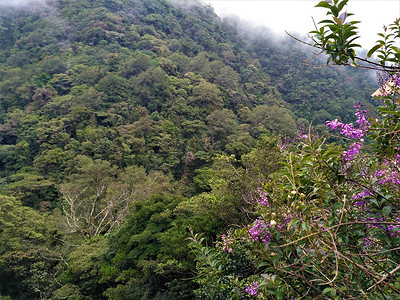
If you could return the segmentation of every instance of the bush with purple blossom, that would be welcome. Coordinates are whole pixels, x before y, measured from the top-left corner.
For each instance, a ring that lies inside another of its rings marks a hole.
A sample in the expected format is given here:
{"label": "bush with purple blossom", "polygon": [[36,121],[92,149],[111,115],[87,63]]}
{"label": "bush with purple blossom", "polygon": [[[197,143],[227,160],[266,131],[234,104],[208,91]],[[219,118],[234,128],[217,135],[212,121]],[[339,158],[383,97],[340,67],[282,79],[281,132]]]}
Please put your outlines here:
{"label": "bush with purple blossom", "polygon": [[[366,112],[358,102],[355,107],[356,122],[347,124],[336,119],[325,124],[333,130],[338,130],[345,140],[351,141],[346,149],[334,144],[326,145],[326,139],[309,134],[303,139],[297,139],[297,143],[284,143],[280,145],[282,166],[257,193],[258,197],[253,209],[244,209],[250,220],[249,225],[233,226],[233,239],[223,236],[222,243],[226,255],[234,255],[235,249],[229,253],[226,249],[241,247],[250,262],[241,273],[230,274],[229,280],[237,298],[285,299],[396,299],[400,297],[400,129],[400,77],[398,67],[392,65],[382,67],[385,85],[391,83],[381,98],[383,106],[376,109],[380,117],[367,119]],[[349,14],[340,13],[347,1],[322,1],[316,6],[325,7],[334,18],[322,24],[322,30],[315,31],[317,45],[326,52],[335,63],[345,64],[349,61],[356,62],[352,44],[346,44],[344,30],[351,30],[355,23],[343,22]],[[203,261],[202,268],[208,263],[207,271],[215,275],[206,282],[210,285],[224,278],[218,274],[225,266],[212,263],[213,253],[219,253],[217,249],[199,253],[196,258]],[[399,64],[399,50],[378,43],[368,54],[379,53],[381,61]],[[400,18],[388,28],[395,33],[387,37],[400,35]],[[336,49],[340,45],[340,52]]]}

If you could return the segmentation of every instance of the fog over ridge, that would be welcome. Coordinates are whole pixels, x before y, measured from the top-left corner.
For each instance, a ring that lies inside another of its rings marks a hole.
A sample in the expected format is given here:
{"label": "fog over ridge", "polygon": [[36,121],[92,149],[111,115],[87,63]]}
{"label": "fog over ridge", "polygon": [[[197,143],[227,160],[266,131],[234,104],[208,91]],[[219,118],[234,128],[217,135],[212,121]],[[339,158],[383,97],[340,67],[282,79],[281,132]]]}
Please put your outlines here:
{"label": "fog over ridge", "polygon": [[15,7],[22,8],[29,7],[33,5],[42,5],[46,6],[48,5],[46,1],[47,0],[0,0],[0,7]]}

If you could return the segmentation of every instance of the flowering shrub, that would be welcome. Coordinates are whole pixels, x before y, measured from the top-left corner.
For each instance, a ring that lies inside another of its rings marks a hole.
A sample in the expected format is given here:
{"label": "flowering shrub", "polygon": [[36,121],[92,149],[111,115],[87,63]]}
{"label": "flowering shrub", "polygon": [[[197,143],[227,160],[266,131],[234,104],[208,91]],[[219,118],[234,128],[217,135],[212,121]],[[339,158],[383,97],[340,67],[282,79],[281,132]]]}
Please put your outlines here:
{"label": "flowering shrub", "polygon": [[[267,299],[398,299],[400,295],[400,179],[400,104],[399,99],[400,79],[396,69],[391,74],[392,81],[391,90],[381,97],[383,106],[378,108],[379,118],[366,119],[364,111],[359,103],[355,106],[356,124],[344,124],[338,120],[328,121],[327,126],[337,131],[350,142],[346,150],[334,144],[326,145],[324,137],[315,137],[310,132],[294,144],[279,147],[282,155],[282,168],[271,176],[271,180],[258,190],[250,224],[231,231],[228,235],[223,235],[216,248],[203,246],[202,241],[193,235],[191,245],[197,255],[199,273],[198,282],[202,288],[221,287],[217,283],[228,278],[231,286],[228,299],[256,298]],[[333,16],[331,31],[337,26],[340,30],[324,36],[322,47],[328,47],[333,42],[329,40],[331,35],[342,34],[344,29],[352,30],[353,22],[349,28],[343,25],[346,15],[338,15],[348,1],[321,1],[319,6],[328,8]],[[332,59],[341,65],[349,59],[356,61],[351,44],[344,42],[344,52]],[[240,263],[237,254],[246,256],[245,269],[237,269],[233,272],[221,272],[229,266]],[[218,245],[223,245],[222,250],[226,258],[232,258],[227,265],[219,256]],[[331,55],[341,50],[331,48],[327,53]],[[367,139],[373,150],[364,149]],[[400,21],[396,21],[391,29],[399,28]],[[379,47],[374,47],[373,51],[381,51]],[[206,255],[198,249],[206,249]]]}
{"label": "flowering shrub", "polygon": [[[314,139],[310,133],[309,138],[282,152],[283,168],[274,174],[274,179],[265,186],[262,200],[255,203],[254,221],[245,228],[237,229],[222,237],[220,244],[227,255],[235,255],[235,247],[242,247],[241,253],[249,259],[247,268],[254,272],[237,274],[236,296],[247,297],[286,299],[290,297],[312,299],[321,295],[338,299],[349,298],[357,299],[367,295],[372,299],[378,298],[383,295],[393,295],[400,292],[400,279],[398,275],[400,256],[400,214],[398,202],[399,192],[398,188],[400,176],[394,168],[397,164],[397,157],[384,159],[364,152],[361,146],[350,161],[347,157],[353,146],[344,151],[336,145],[325,145],[324,138]],[[210,253],[214,253],[215,249],[209,247]],[[224,270],[225,265],[216,264]]]}

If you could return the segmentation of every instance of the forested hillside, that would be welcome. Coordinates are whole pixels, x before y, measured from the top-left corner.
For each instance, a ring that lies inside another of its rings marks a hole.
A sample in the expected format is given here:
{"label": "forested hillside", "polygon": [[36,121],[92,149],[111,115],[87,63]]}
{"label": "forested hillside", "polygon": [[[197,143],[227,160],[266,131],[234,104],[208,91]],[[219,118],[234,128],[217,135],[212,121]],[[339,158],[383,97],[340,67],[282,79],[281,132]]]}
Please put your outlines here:
{"label": "forested hillside", "polygon": [[312,123],[319,134],[326,132],[324,122],[338,118],[345,123],[354,119],[353,105],[377,89],[368,72],[334,68],[313,68],[304,62],[312,55],[288,38],[277,44],[271,37],[261,35],[247,40],[240,25],[218,18],[211,7],[192,1],[138,0],[49,0],[29,2],[29,5],[0,6],[0,299],[44,299],[195,299],[193,292],[200,283],[193,281],[195,263],[187,241],[191,230],[202,233],[210,244],[231,225],[248,223],[248,209],[255,192],[278,167],[280,153],[277,144],[288,138],[295,138]]}

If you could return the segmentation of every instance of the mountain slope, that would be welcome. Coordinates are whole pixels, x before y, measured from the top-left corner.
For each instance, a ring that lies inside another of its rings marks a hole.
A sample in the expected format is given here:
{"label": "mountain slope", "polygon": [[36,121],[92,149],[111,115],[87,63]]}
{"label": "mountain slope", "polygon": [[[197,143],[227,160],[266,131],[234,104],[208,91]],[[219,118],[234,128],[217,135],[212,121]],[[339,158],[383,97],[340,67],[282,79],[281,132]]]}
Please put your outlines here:
{"label": "mountain slope", "polygon": [[[368,90],[370,83],[348,72],[325,69],[313,70],[302,64],[308,54],[292,45],[274,43],[268,36],[250,40],[240,34],[242,29],[218,18],[212,8],[193,1],[170,2],[163,0],[49,0],[29,2],[30,6],[12,6],[0,9],[0,148],[1,200],[13,209],[0,216],[0,223],[10,227],[0,233],[0,240],[16,234],[18,239],[27,243],[0,244],[0,266],[7,268],[0,272],[0,293],[19,299],[39,298],[40,294],[57,299],[69,296],[120,299],[128,291],[134,300],[145,293],[148,299],[181,294],[191,300],[191,282],[180,278],[190,278],[194,264],[185,243],[189,228],[206,233],[211,241],[226,225],[246,220],[242,195],[250,180],[244,175],[250,169],[252,185],[275,170],[278,155],[274,135],[296,137],[298,124],[322,124],[330,117],[352,118],[351,105],[361,84]],[[29,218],[24,224],[23,213]],[[13,224],[9,215],[16,216]],[[236,168],[244,173],[233,173]]]}

